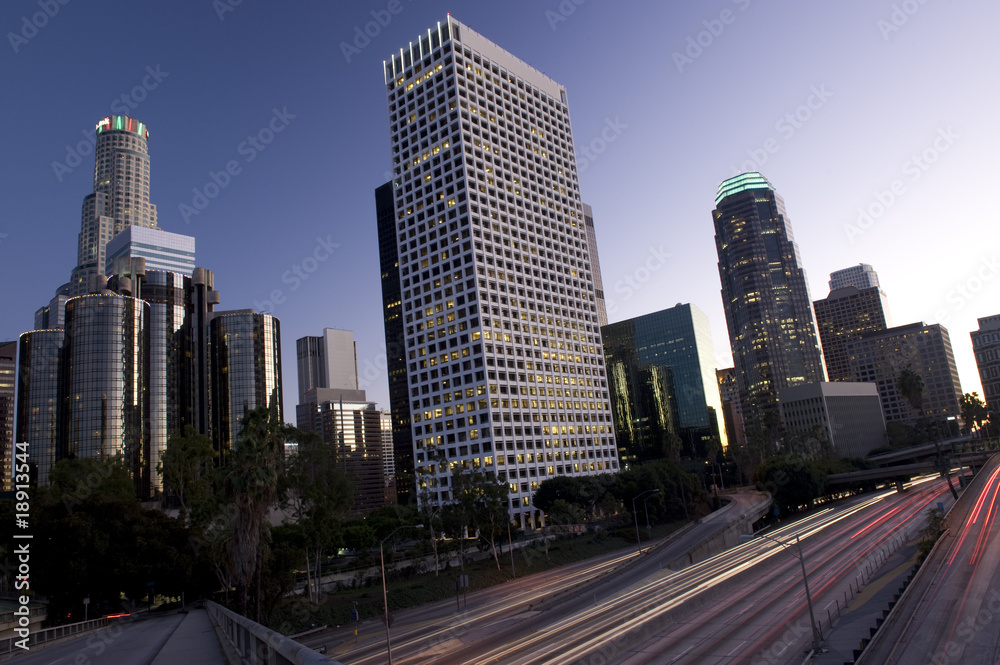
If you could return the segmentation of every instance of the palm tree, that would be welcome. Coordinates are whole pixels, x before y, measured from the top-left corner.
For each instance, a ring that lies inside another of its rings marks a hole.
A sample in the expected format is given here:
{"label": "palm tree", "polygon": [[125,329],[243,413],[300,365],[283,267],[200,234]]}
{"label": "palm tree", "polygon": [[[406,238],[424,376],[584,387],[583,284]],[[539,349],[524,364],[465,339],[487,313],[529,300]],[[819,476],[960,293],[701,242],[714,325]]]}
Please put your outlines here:
{"label": "palm tree", "polygon": [[[229,465],[225,472],[224,487],[227,498],[234,506],[233,537],[231,547],[234,580],[238,596],[239,612],[245,616],[248,608],[248,593],[251,583],[259,579],[261,561],[262,535],[268,510],[277,502],[279,481],[278,469],[284,437],[284,426],[277,417],[276,411],[261,407],[245,413],[242,419],[242,428],[236,445],[230,456]],[[256,593],[255,616],[260,619],[260,595]]]}
{"label": "palm tree", "polygon": [[914,371],[909,364],[905,369],[902,370],[896,382],[896,387],[899,394],[908,399],[912,407],[922,415],[923,411],[922,405],[924,385],[921,375]]}

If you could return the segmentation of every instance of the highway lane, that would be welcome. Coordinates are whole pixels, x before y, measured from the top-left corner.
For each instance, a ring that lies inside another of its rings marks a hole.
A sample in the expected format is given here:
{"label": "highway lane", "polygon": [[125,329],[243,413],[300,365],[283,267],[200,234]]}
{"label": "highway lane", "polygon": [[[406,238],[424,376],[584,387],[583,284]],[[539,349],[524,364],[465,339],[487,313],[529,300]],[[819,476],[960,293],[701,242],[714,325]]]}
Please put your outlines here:
{"label": "highway lane", "polygon": [[948,530],[922,568],[921,573],[862,657],[864,663],[895,664],[928,663],[943,665],[954,663],[977,664],[992,664],[1000,662],[1000,542],[997,538],[1000,503],[1000,458],[994,457],[980,473],[948,517]]}
{"label": "highway lane", "polygon": [[[481,645],[468,644],[460,650],[461,656],[440,662],[512,663],[671,662],[736,662],[769,645],[767,638],[775,633],[778,640],[782,639],[788,621],[799,613],[799,604],[782,596],[754,599],[752,642],[740,635],[709,639],[682,635],[669,649],[660,643],[676,624],[716,630],[699,616],[689,621],[698,609],[721,599],[724,606],[746,615],[746,609],[733,603],[748,578],[755,581],[757,590],[772,584],[778,593],[796,588],[802,578],[789,575],[799,563],[787,557],[778,558],[777,569],[757,568],[783,551],[780,545],[763,541],[752,541],[678,572],[664,571],[597,604],[587,603],[581,591],[579,610],[554,622],[542,611],[515,636],[509,632],[484,640]],[[945,490],[943,483],[935,483],[937,488],[926,493],[919,489],[903,496],[891,491],[861,498],[823,510],[771,534],[779,538],[815,539],[813,545],[852,540],[869,544],[900,528],[895,525],[921,513],[923,506]],[[836,553],[822,563],[845,587],[857,569],[857,559],[846,565]],[[828,542],[818,536],[825,530],[842,523],[839,533]],[[826,580],[818,578],[817,583],[826,594],[837,593]],[[869,529],[865,525],[882,518],[883,526]],[[720,653],[716,653],[722,644],[729,645]],[[791,644],[782,647],[791,654]],[[804,612],[804,595],[799,598]],[[859,551],[871,552],[862,545]]]}

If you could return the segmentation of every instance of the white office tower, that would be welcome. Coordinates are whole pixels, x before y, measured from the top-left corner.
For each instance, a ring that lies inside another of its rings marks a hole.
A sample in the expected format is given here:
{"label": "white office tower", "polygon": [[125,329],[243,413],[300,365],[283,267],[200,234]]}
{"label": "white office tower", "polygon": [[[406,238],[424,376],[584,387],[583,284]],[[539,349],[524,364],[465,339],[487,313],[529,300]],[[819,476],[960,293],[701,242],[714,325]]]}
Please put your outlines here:
{"label": "white office tower", "polygon": [[871,265],[862,263],[857,265],[830,273],[829,287],[831,291],[849,286],[853,286],[859,289],[865,288],[880,287],[876,272]]}
{"label": "white office tower", "polygon": [[122,257],[139,257],[145,259],[145,268],[150,271],[154,270],[171,272],[187,277],[191,277],[195,268],[195,237],[135,225],[126,227],[107,244],[105,250],[106,259],[104,275],[113,275],[115,260]]}
{"label": "white office tower", "polygon": [[544,517],[531,503],[537,485],[552,476],[593,474],[616,471],[618,463],[590,259],[565,88],[449,16],[384,62],[390,123],[396,234],[417,495],[424,501],[450,501],[450,474],[459,467],[492,471],[509,484],[511,518],[524,529],[544,526]]}

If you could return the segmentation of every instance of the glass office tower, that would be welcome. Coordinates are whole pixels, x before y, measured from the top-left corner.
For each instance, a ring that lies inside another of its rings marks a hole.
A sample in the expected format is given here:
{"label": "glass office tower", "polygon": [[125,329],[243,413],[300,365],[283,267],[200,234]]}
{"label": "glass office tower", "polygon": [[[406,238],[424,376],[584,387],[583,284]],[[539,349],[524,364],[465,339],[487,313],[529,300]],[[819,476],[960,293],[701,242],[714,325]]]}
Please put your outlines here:
{"label": "glass office tower", "polygon": [[751,172],[729,178],[720,184],[713,213],[723,299],[746,430],[761,427],[765,412],[777,412],[778,392],[786,387],[826,380],[806,277],[782,199],[761,173]]}
{"label": "glass office tower", "polygon": [[65,334],[63,329],[27,331],[20,336],[17,409],[17,425],[16,440],[29,444],[29,461],[33,478],[40,487],[48,484],[52,468],[57,458],[63,404],[61,386],[62,349]]}

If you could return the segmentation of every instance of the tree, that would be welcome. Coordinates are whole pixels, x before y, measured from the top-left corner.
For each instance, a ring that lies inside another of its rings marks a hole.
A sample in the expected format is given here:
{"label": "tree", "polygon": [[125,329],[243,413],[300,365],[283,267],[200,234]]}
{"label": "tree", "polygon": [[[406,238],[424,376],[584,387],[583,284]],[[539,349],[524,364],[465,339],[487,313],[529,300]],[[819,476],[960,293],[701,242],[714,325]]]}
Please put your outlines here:
{"label": "tree", "polygon": [[507,530],[510,522],[509,503],[509,494],[507,484],[498,480],[493,472],[475,471],[471,474],[472,482],[472,489],[475,494],[473,520],[478,531],[480,539],[488,543],[492,551],[498,571],[501,568],[497,549],[497,542]]}
{"label": "tree", "polygon": [[909,365],[901,371],[896,383],[898,393],[908,400],[915,411],[923,415],[923,396],[924,384],[921,375],[914,371],[910,365]]}
{"label": "tree", "polygon": [[180,504],[180,517],[185,523],[190,515],[195,523],[202,523],[208,518],[211,511],[210,505],[214,499],[213,486],[215,452],[210,439],[200,434],[189,425],[184,427],[183,435],[172,438],[158,465],[158,471],[162,474],[165,488],[175,494]]}
{"label": "tree", "polygon": [[812,505],[815,499],[826,493],[826,475],[814,462],[788,455],[770,458],[755,471],[755,480],[759,490],[771,492],[773,500],[783,514],[795,512],[804,506],[808,507]]}
{"label": "tree", "polygon": [[284,494],[283,503],[290,511],[298,528],[305,557],[307,581],[307,597],[315,603],[319,602],[322,567],[326,552],[340,541],[342,524],[354,502],[354,487],[337,463],[335,451],[332,446],[325,444],[319,434],[290,429],[288,436],[298,441],[298,451],[287,461],[282,480]]}
{"label": "tree", "polygon": [[986,406],[979,397],[977,392],[973,392],[964,394],[961,401],[961,414],[964,425],[965,432],[971,432],[973,428],[978,429],[982,428],[989,418],[989,412]]}
{"label": "tree", "polygon": [[235,583],[240,614],[247,615],[249,590],[252,583],[256,582],[254,617],[259,621],[261,612],[259,587],[261,567],[262,533],[267,527],[265,519],[269,510],[277,502],[279,485],[279,467],[286,428],[277,417],[276,410],[262,407],[245,412],[242,419],[242,427],[236,444],[229,458],[229,466],[225,471],[223,484],[226,498],[235,506],[232,547],[233,578]]}

